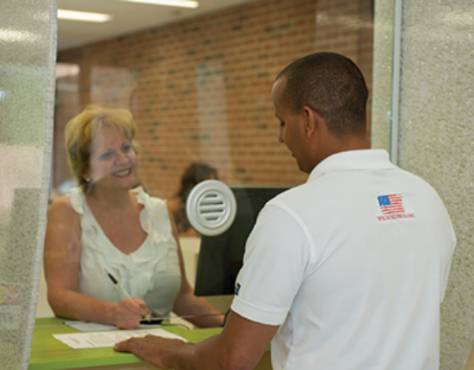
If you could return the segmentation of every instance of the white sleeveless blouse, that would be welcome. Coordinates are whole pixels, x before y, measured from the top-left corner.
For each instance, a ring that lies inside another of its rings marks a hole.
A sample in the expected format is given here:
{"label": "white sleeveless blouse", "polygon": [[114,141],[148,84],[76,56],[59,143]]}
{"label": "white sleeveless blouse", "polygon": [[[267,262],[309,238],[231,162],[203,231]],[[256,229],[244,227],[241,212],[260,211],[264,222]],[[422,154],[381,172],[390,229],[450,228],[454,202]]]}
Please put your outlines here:
{"label": "white sleeveless blouse", "polygon": [[83,193],[79,188],[75,188],[69,194],[73,208],[81,217],[81,255],[79,285],[81,293],[100,299],[117,303],[124,299],[107,276],[107,272],[113,275],[130,296],[143,299],[155,316],[165,316],[169,314],[180,289],[181,279],[176,241],[173,236],[166,204],[163,200],[151,197],[139,187],[131,191],[137,195],[137,201],[144,206],[140,214],[140,221],[142,229],[147,233],[146,239],[138,249],[129,255],[125,254],[115,247],[102,230],[87,204]]}

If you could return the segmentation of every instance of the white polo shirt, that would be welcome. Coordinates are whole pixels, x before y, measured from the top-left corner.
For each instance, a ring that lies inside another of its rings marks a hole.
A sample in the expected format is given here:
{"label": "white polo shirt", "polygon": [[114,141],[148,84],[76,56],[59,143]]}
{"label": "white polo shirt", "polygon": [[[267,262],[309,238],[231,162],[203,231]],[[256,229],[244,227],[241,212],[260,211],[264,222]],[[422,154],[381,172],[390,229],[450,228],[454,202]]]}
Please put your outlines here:
{"label": "white polo shirt", "polygon": [[314,168],[307,182],[278,195],[264,207],[247,242],[244,263],[236,282],[236,295],[232,305],[233,311],[250,320],[280,327],[272,342],[272,363],[274,369],[319,370],[437,370],[439,366],[439,306],[444,296],[452,253],[456,243],[455,236],[446,208],[434,189],[422,179],[390,163],[388,155],[384,150],[357,150],[338,153],[327,158]]}

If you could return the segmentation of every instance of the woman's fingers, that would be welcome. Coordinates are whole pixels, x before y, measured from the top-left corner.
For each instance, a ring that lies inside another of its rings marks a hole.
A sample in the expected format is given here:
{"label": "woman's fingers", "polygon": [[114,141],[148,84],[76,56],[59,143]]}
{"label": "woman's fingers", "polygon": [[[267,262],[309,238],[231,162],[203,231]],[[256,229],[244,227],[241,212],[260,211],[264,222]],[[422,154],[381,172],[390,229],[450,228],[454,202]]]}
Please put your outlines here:
{"label": "woman's fingers", "polygon": [[151,314],[151,311],[143,300],[136,298],[133,299],[140,308],[143,316],[146,316]]}
{"label": "woman's fingers", "polygon": [[121,305],[132,313],[140,317],[141,318],[145,316],[150,314],[150,310],[149,309],[144,301],[138,298],[127,298],[129,299],[125,299],[119,304]]}

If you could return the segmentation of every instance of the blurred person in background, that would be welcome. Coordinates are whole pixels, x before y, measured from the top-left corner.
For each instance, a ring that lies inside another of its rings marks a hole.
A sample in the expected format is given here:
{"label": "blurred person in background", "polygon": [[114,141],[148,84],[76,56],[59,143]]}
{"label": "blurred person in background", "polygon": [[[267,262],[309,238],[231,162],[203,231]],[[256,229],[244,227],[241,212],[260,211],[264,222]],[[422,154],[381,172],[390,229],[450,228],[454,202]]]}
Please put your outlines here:
{"label": "blurred person in background", "polygon": [[176,195],[167,201],[169,211],[173,215],[177,228],[179,236],[199,236],[198,232],[192,228],[187,217],[186,210],[186,202],[189,194],[195,185],[205,180],[213,179],[218,180],[218,173],[216,168],[204,162],[191,162],[183,173],[180,182],[180,187]]}

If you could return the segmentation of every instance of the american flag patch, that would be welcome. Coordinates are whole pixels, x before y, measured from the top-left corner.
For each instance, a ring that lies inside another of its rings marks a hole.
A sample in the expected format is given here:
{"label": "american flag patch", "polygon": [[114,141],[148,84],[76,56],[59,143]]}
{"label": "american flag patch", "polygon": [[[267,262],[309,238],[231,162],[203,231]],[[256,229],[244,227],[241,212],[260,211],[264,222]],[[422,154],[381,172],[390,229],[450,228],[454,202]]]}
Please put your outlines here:
{"label": "american flag patch", "polygon": [[401,194],[389,194],[391,195],[386,195],[378,196],[378,200],[380,208],[383,214],[405,213],[404,212],[403,203]]}
{"label": "american flag patch", "polygon": [[389,194],[387,195],[381,195],[377,197],[379,208],[381,215],[377,217],[379,221],[383,221],[404,218],[413,218],[415,214],[411,213],[406,213],[403,202],[402,194]]}

